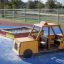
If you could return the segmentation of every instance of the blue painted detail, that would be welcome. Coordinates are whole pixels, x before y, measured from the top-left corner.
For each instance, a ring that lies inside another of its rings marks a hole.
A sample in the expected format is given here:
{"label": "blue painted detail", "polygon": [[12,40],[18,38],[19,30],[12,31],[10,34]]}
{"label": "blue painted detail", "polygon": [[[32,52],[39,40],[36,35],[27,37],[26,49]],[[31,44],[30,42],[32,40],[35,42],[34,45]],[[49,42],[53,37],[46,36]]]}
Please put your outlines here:
{"label": "blue painted detail", "polygon": [[[60,27],[54,27],[53,29],[56,35],[57,34],[61,34],[61,32],[59,28]],[[44,35],[47,36],[48,34],[48,27],[44,27],[43,29],[44,31]],[[34,29],[36,29],[38,31],[42,28],[36,25],[33,26],[35,26]],[[54,34],[51,28],[50,29],[50,34]],[[64,34],[64,29],[62,29],[62,30]]]}
{"label": "blue painted detail", "polygon": [[8,29],[11,28],[9,29],[13,28],[17,28],[17,26],[0,26],[0,29]]}

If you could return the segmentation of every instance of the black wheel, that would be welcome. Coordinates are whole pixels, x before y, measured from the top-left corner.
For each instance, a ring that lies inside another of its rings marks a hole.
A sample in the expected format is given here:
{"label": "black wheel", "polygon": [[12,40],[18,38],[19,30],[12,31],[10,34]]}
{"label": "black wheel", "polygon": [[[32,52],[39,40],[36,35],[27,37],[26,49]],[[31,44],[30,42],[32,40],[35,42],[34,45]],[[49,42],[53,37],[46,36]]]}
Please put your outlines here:
{"label": "black wheel", "polygon": [[24,51],[23,56],[24,58],[28,58],[32,57],[32,53],[33,55],[32,50],[28,49]]}

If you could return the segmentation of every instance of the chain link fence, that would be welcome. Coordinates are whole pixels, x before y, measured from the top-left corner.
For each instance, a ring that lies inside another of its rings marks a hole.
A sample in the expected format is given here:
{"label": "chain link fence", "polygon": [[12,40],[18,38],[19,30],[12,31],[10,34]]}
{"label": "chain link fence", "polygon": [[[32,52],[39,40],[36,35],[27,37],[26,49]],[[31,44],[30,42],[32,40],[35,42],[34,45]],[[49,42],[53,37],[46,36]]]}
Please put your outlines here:
{"label": "chain link fence", "polygon": [[53,22],[57,22],[61,23],[62,26],[64,23],[64,9],[0,9],[0,19],[12,20],[11,21],[11,22],[24,23],[32,24],[37,23],[39,23],[41,21]]}

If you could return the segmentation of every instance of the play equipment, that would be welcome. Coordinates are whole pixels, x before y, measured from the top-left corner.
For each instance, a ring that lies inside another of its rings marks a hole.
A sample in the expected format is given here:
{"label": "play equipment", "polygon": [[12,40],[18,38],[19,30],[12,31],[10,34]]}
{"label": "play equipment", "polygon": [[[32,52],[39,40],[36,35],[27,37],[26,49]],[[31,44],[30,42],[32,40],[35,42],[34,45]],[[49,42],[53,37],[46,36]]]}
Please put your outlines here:
{"label": "play equipment", "polygon": [[24,37],[28,36],[29,32],[31,31],[31,27],[22,26],[22,27],[11,28],[1,29],[0,30],[0,35],[4,36],[11,39],[22,37]]}
{"label": "play equipment", "polygon": [[[43,21],[38,24],[34,24],[33,27],[33,28],[27,37],[16,38],[14,41],[14,48],[13,48],[16,53],[20,56],[22,56],[26,58],[28,58],[32,56],[33,54],[38,53],[42,51],[44,51],[42,52],[53,50],[51,51],[55,50],[59,50],[64,49],[64,37],[63,32],[59,24],[53,23],[48,23]],[[57,29],[58,29],[60,33],[59,34],[55,32]],[[47,28],[47,32],[46,30]],[[45,33],[45,31],[46,31],[46,32]]]}

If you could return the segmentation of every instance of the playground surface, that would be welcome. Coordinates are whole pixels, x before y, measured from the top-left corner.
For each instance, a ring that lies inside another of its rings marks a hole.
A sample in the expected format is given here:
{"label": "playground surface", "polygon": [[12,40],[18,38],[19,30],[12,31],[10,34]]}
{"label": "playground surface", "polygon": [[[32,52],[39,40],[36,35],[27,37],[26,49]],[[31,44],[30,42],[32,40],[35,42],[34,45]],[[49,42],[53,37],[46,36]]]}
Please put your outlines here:
{"label": "playground surface", "polygon": [[[64,64],[64,52],[57,52],[45,54],[39,54],[38,56],[34,56],[30,58],[27,59],[18,57],[14,51],[13,50],[13,40],[10,39],[2,36],[0,36],[0,64]],[[0,26],[1,29],[1,27],[3,28],[6,27],[4,28],[9,28],[7,27],[11,28],[14,26]],[[15,25],[14,27],[16,27]]]}
{"label": "playground surface", "polygon": [[34,56],[28,59],[18,57],[14,52],[13,49],[13,40],[3,37],[0,36],[0,64],[43,64],[41,63],[46,64],[64,64],[64,52],[61,52],[57,53],[59,52],[45,54],[42,54],[38,56]]}
{"label": "playground surface", "polygon": [[[27,22],[27,24],[23,23],[18,23],[10,20],[2,19],[0,21],[0,26],[4,26],[8,26],[12,28],[13,25],[13,27],[16,26],[18,27],[23,26],[28,26],[32,27],[33,25],[32,24],[28,24]],[[5,27],[5,28],[6,28],[7,27]]]}

